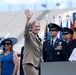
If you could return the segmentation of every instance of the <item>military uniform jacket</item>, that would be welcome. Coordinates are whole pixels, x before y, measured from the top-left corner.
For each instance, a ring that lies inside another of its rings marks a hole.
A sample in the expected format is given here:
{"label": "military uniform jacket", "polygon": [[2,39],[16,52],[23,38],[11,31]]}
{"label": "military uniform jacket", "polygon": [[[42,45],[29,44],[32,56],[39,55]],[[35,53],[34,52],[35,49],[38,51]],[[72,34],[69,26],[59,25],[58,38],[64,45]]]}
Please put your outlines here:
{"label": "military uniform jacket", "polygon": [[30,32],[29,25],[26,24],[25,26],[24,37],[25,42],[23,43],[25,43],[24,46],[24,53],[23,60],[23,64],[25,64],[29,63],[36,67],[38,67],[40,63],[42,60],[42,43],[41,42],[36,35],[37,34],[34,34],[31,30]]}
{"label": "military uniform jacket", "polygon": [[[43,56],[44,62],[48,62],[57,61],[65,61],[66,59],[66,53],[67,43],[66,42],[61,40],[57,38],[53,46],[52,47],[51,42],[52,41],[48,40],[43,43]],[[56,48],[59,44],[60,41],[62,44],[62,49],[56,49]]]}
{"label": "military uniform jacket", "polygon": [[76,48],[76,39],[75,39],[71,41],[68,45],[66,54],[67,56],[67,60],[68,60],[74,48]]}

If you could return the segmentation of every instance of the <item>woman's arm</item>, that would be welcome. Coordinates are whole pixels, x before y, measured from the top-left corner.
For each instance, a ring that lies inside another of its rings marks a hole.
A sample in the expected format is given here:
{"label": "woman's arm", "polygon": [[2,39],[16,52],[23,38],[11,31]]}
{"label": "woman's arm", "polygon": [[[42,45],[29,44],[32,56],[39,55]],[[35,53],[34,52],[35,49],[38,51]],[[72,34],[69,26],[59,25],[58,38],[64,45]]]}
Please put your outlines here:
{"label": "woman's arm", "polygon": [[31,18],[33,14],[34,13],[31,13],[29,9],[26,9],[24,13],[25,13],[27,20],[26,19],[26,24],[29,24]]}
{"label": "woman's arm", "polygon": [[11,75],[16,75],[16,74],[18,70],[18,63],[19,65],[18,60],[19,62],[17,54],[15,53],[14,52],[13,57],[14,67],[13,74]]}
{"label": "woman's arm", "polygon": [[29,9],[26,9],[24,13],[25,13],[26,18],[26,22],[25,26],[24,35],[27,41],[28,39],[29,41],[29,36],[30,24],[30,20],[33,14],[34,13],[31,13]]}

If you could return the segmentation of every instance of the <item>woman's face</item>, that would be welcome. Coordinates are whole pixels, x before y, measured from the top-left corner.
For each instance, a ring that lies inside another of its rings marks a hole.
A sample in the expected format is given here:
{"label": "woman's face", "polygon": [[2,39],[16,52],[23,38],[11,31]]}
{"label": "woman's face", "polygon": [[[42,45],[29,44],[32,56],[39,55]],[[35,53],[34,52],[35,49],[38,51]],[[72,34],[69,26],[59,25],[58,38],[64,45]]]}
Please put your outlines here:
{"label": "woman's face", "polygon": [[5,41],[3,45],[5,49],[5,50],[9,50],[12,46],[11,42],[9,41]]}
{"label": "woman's face", "polygon": [[35,34],[38,34],[40,30],[40,24],[41,23],[37,22],[33,25],[32,30]]}

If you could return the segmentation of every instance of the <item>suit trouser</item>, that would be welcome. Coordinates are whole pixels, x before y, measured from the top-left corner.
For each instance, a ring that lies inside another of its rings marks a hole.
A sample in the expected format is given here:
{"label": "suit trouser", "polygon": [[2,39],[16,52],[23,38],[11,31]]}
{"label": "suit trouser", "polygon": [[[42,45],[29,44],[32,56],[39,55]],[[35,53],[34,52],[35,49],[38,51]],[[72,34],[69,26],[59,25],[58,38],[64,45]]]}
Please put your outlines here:
{"label": "suit trouser", "polygon": [[38,68],[36,68],[31,64],[24,64],[23,66],[24,74],[27,75],[38,75]]}

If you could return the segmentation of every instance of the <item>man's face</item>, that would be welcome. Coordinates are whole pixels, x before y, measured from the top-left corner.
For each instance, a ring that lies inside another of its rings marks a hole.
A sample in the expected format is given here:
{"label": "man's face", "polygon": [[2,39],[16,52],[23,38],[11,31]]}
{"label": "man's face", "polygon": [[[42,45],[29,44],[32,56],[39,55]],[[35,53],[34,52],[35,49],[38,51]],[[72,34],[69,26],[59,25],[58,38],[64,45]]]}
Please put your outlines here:
{"label": "man's face", "polygon": [[51,30],[50,33],[51,38],[52,37],[56,37],[59,31],[55,30]]}
{"label": "man's face", "polygon": [[62,38],[65,40],[69,40],[71,36],[72,35],[68,33],[66,34],[62,34]]}

